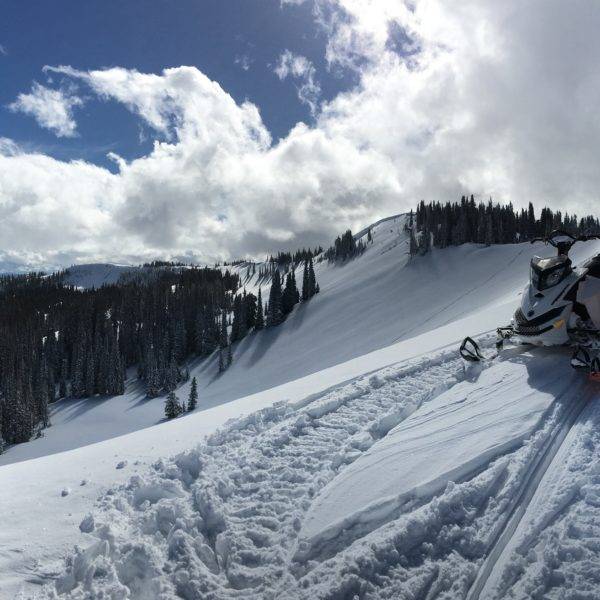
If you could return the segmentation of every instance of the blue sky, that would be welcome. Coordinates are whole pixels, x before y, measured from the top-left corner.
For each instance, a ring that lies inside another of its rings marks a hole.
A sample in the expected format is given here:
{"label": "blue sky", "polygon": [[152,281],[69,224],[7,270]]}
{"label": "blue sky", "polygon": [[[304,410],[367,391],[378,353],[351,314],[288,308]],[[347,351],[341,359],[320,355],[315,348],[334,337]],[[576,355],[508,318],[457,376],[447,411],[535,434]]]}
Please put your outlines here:
{"label": "blue sky", "polygon": [[600,70],[596,67],[600,49],[600,2],[553,0],[323,0],[57,0],[49,1],[3,0],[0,32],[0,268],[43,268],[95,261],[139,262],[170,257],[209,262],[226,259],[260,258],[278,251],[330,243],[345,228],[359,229],[378,219],[412,209],[418,201],[452,201],[471,193],[478,199],[525,205],[529,202],[579,214],[598,213],[600,130]]}
{"label": "blue sky", "polygon": [[[290,78],[280,81],[273,70],[281,53],[287,49],[313,62],[321,89],[321,100],[328,100],[357,83],[357,76],[352,70],[328,69],[325,60],[327,37],[314,19],[312,2],[280,6],[279,0],[176,0],[128,0],[124,2],[100,0],[58,0],[50,2],[25,2],[21,0],[3,0],[0,27],[0,43],[5,51],[0,56],[0,135],[27,147],[64,160],[79,158],[114,168],[105,155],[111,150],[128,159],[144,155],[151,149],[153,137],[123,105],[101,100],[82,88],[85,105],[76,111],[78,136],[58,139],[53,133],[38,126],[30,116],[8,110],[7,106],[34,81],[48,86],[48,76],[41,71],[44,66],[69,65],[82,71],[117,66],[146,73],[160,73],[164,68],[185,65],[195,66],[211,79],[218,82],[238,103],[249,100],[258,106],[263,120],[275,140],[285,136],[298,121],[310,123],[313,119],[309,107],[298,99],[294,82]],[[61,87],[61,77],[52,76],[50,86]]]}

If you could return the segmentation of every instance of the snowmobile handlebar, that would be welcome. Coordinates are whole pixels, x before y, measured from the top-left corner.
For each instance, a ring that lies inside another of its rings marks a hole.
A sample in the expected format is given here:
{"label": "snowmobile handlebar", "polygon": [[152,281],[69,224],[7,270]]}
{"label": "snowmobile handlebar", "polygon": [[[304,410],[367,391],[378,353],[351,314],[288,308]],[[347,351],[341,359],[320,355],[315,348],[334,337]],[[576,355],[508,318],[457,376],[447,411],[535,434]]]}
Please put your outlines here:
{"label": "snowmobile handlebar", "polygon": [[[543,242],[549,244],[558,249],[558,253],[567,255],[571,247],[578,241],[588,241],[594,239],[600,239],[600,235],[596,234],[574,236],[571,234],[563,230],[555,230],[545,237],[537,237],[532,239],[530,243]],[[563,239],[565,238],[570,238],[567,240]],[[564,238],[559,240],[558,238]]]}

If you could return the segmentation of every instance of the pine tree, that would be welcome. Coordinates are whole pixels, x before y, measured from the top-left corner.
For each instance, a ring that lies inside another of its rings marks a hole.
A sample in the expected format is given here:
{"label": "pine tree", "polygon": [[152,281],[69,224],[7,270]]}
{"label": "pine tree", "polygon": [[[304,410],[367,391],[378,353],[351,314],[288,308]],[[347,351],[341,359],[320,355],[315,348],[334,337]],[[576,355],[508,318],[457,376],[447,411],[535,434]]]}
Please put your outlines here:
{"label": "pine tree", "polygon": [[233,343],[241,338],[241,331],[240,333],[242,314],[241,303],[241,297],[239,294],[235,296],[233,306],[233,317],[230,338]]}
{"label": "pine tree", "polygon": [[486,214],[486,219],[485,242],[486,246],[490,246],[493,241],[493,227],[492,214],[491,210]]}
{"label": "pine tree", "polygon": [[219,341],[219,345],[221,349],[227,348],[228,342],[227,318],[227,313],[223,309],[221,317],[221,327]]}
{"label": "pine tree", "polygon": [[279,325],[282,321],[283,317],[282,308],[282,295],[280,274],[278,269],[274,269],[272,279],[266,323],[267,328]]}
{"label": "pine tree", "polygon": [[196,377],[193,377],[191,383],[187,406],[187,411],[190,412],[194,410],[197,406],[198,395],[197,386],[197,382]]}
{"label": "pine tree", "polygon": [[313,259],[311,258],[309,259],[308,276],[310,295],[310,297],[314,296],[319,290],[316,280],[313,263]]}
{"label": "pine tree", "polygon": [[418,245],[415,234],[414,227],[411,227],[410,231],[409,246],[409,255],[411,258],[417,255],[418,251]]}
{"label": "pine tree", "polygon": [[77,334],[79,339],[74,354],[71,378],[71,393],[73,397],[78,398],[84,397],[85,393],[85,343],[83,334],[81,331]]}
{"label": "pine tree", "polygon": [[317,293],[319,292],[319,287],[316,281],[312,257],[305,262],[303,273],[302,298],[303,301],[307,301]]}
{"label": "pine tree", "polygon": [[310,297],[310,287],[308,267],[308,261],[305,261],[304,266],[303,272],[302,289],[302,293],[301,297],[303,302],[308,300]]}
{"label": "pine tree", "polygon": [[422,256],[429,252],[431,244],[431,235],[429,229],[425,225],[421,232],[421,236],[419,240],[419,252]]}
{"label": "pine tree", "polygon": [[223,355],[223,350],[221,347],[219,350],[219,364],[218,369],[219,367],[219,373],[220,373],[224,372],[225,368],[225,365]]}
{"label": "pine tree", "polygon": [[262,300],[262,296],[261,289],[259,286],[257,301],[256,309],[255,328],[256,330],[260,330],[264,328],[264,318]]}
{"label": "pine tree", "polygon": [[288,314],[292,311],[294,306],[297,302],[298,291],[297,293],[295,278],[292,272],[287,274],[286,279],[285,287],[282,296],[282,311],[284,315]]}
{"label": "pine tree", "polygon": [[248,294],[244,296],[244,305],[246,332],[250,330],[255,327],[256,323],[257,309],[257,298],[252,293],[248,293]]}
{"label": "pine tree", "polygon": [[146,394],[148,398],[154,398],[159,396],[161,392],[161,388],[160,377],[157,366],[153,347],[151,346],[148,350],[146,360],[147,365],[146,370]]}
{"label": "pine tree", "polygon": [[165,415],[167,419],[172,419],[180,415],[183,411],[182,407],[174,391],[171,391],[167,396],[165,403]]}
{"label": "pine tree", "polygon": [[227,350],[227,361],[226,366],[227,368],[231,366],[233,358],[232,351],[232,346],[233,345],[229,344]]}
{"label": "pine tree", "polygon": [[164,387],[167,391],[172,391],[176,389],[177,385],[181,379],[180,371],[175,361],[174,357],[172,357],[166,372]]}
{"label": "pine tree", "polygon": [[63,398],[67,397],[68,393],[67,387],[68,371],[68,362],[66,358],[63,358],[61,361],[59,380],[59,397]]}
{"label": "pine tree", "polygon": [[530,240],[536,237],[536,222],[534,208],[531,201],[528,206],[527,219],[527,235]]}

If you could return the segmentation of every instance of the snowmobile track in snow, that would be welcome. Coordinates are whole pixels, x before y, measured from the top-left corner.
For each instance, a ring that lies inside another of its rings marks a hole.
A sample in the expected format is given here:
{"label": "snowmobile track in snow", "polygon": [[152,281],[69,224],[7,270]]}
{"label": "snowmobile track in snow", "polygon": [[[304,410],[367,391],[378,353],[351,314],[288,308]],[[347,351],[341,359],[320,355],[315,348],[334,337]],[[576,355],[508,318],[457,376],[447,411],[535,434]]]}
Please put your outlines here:
{"label": "snowmobile track in snow", "polygon": [[523,484],[519,492],[516,496],[503,524],[499,529],[483,563],[467,595],[466,600],[484,600],[492,596],[484,594],[493,591],[486,589],[493,571],[506,547],[509,543],[526,511],[540,483],[572,428],[587,405],[588,401],[587,394],[583,393],[579,396],[578,401],[567,407],[560,424],[546,442],[530,466],[526,475],[523,479]]}
{"label": "snowmobile track in snow", "polygon": [[[128,586],[134,598],[151,597],[159,588],[175,595],[210,599],[291,597],[298,583],[289,570],[302,519],[319,490],[392,428],[421,406],[464,377],[462,363],[453,350],[440,352],[435,356],[389,366],[292,405],[281,403],[230,423],[210,438],[205,446],[160,464],[143,479],[137,475],[126,487],[100,500],[105,512],[99,518],[110,527],[109,537],[119,532],[105,558],[92,553],[75,558],[75,564],[85,563],[81,573],[93,572],[95,559],[110,560],[121,575],[120,583]],[[144,562],[152,563],[131,579],[126,566],[133,552],[144,555]],[[73,570],[58,586],[59,592],[69,594],[85,584]],[[110,589],[110,583],[96,580],[90,593],[96,597]],[[145,556],[151,538],[152,557]],[[96,528],[102,539],[105,525]],[[169,575],[161,575],[166,564]],[[169,498],[168,503],[161,503],[159,498]]]}
{"label": "snowmobile track in snow", "polygon": [[[429,512],[428,503],[418,508],[425,514],[392,520],[378,540],[367,530],[350,544],[341,538],[328,559],[310,555],[308,562],[296,561],[300,532],[314,498],[347,467],[416,410],[456,384],[470,378],[454,348],[375,371],[291,404],[283,402],[231,422],[201,446],[169,460],[159,461],[149,473],[132,477],[129,484],[102,497],[95,532],[99,542],[88,550],[76,554],[66,574],[59,578],[57,589],[72,598],[98,597],[126,585],[132,599],[159,597],[181,597],[208,600],[336,598],[394,598],[385,591],[394,571],[405,569],[405,557],[419,559],[419,544],[435,545],[439,531],[445,528],[446,542],[453,539],[455,524],[478,518],[472,507],[484,507],[510,463],[510,456],[501,458],[480,481],[459,483]],[[538,485],[585,405],[585,393],[570,405],[567,396],[555,395],[556,417],[543,433],[541,444],[530,448],[511,495],[492,527],[485,546],[474,544],[458,597],[483,598],[493,570],[528,507]],[[412,583],[421,589],[419,597],[436,598],[445,584],[444,565],[417,573]],[[442,562],[460,560],[460,553],[451,552]],[[354,572],[352,554],[360,546]],[[484,560],[478,572],[475,560]],[[470,486],[465,496],[460,485]]]}

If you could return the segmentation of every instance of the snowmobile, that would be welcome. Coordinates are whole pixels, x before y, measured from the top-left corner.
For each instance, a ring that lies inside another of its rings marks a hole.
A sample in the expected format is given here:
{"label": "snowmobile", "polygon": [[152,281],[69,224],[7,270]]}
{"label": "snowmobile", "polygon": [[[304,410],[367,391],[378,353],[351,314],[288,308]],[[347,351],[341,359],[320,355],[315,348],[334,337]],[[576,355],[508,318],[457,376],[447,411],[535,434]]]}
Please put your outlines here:
{"label": "snowmobile", "polygon": [[[521,303],[508,326],[497,328],[497,352],[502,351],[505,341],[513,339],[520,343],[541,346],[571,346],[575,349],[570,364],[575,368],[589,371],[591,379],[600,381],[600,253],[578,267],[573,267],[569,252],[575,243],[600,239],[600,235],[581,235],[576,237],[562,230],[555,230],[548,237],[532,239],[530,243],[543,242],[556,248],[557,255],[546,258],[534,256],[531,261],[529,282],[523,291]],[[467,336],[460,346],[460,355],[467,361],[478,362],[486,358],[475,341]]]}

